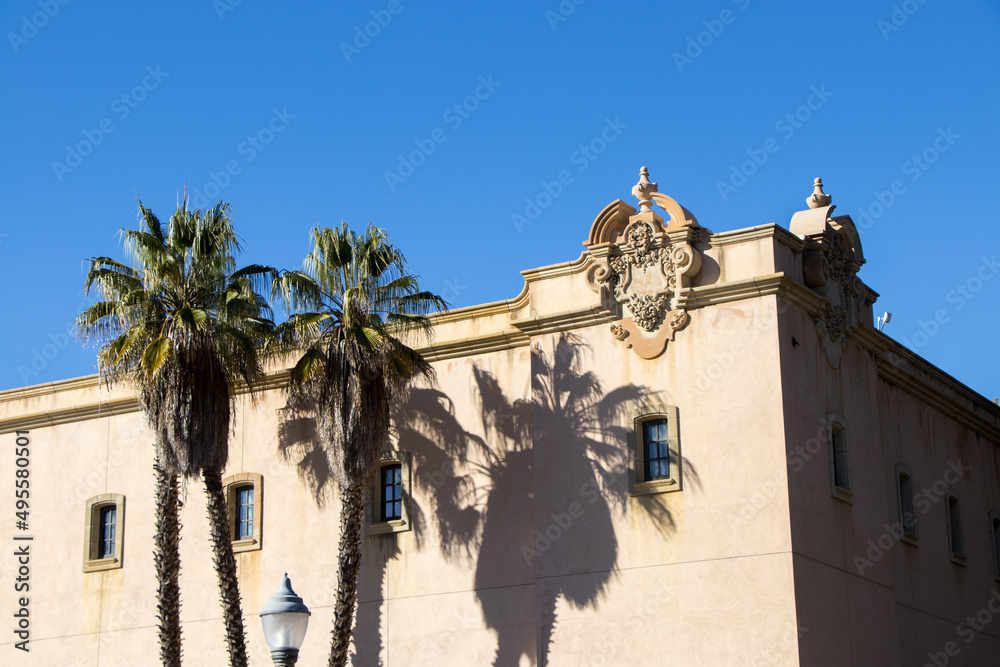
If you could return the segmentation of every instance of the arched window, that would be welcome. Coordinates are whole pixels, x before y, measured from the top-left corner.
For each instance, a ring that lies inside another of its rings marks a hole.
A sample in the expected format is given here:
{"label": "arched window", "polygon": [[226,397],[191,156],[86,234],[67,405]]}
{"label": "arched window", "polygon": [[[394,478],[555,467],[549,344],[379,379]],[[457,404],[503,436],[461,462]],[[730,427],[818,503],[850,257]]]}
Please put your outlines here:
{"label": "arched window", "polygon": [[902,528],[902,541],[912,544],[917,544],[917,522],[914,504],[914,488],[912,476],[908,470],[901,465],[896,465],[896,471],[897,493],[898,501],[899,521]]}
{"label": "arched window", "polygon": [[831,486],[831,495],[850,503],[853,494],[851,473],[850,450],[846,422],[843,417],[833,412],[828,412],[826,416]]}
{"label": "arched window", "polygon": [[681,466],[679,434],[678,407],[656,404],[641,407],[631,413],[628,436],[629,471],[630,491],[631,495],[640,495],[681,490]]}
{"label": "arched window", "polygon": [[410,463],[409,454],[397,451],[384,452],[380,461],[378,475],[372,486],[368,502],[368,534],[379,534],[405,532],[411,530],[409,514],[410,484]]}
{"label": "arched window", "polygon": [[262,549],[262,475],[255,473],[238,473],[222,480],[225,487],[230,521],[230,530],[234,553],[256,550]]}
{"label": "arched window", "polygon": [[121,494],[102,494],[88,499],[85,512],[84,572],[94,572],[123,567],[123,557],[125,497]]}

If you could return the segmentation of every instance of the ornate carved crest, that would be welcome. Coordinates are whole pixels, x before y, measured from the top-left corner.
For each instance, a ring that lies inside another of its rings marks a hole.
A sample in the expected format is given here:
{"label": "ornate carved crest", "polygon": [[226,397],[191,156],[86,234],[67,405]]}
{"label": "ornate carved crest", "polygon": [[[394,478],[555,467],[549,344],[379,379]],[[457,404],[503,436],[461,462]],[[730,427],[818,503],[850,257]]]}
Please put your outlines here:
{"label": "ornate carved crest", "polygon": [[810,285],[829,300],[823,316],[815,319],[817,335],[822,339],[831,365],[838,368],[841,354],[848,345],[847,332],[859,323],[860,307],[864,304],[863,284],[856,274],[858,267],[853,252],[840,231],[828,226],[818,246],[807,253],[806,262],[819,264],[814,277],[823,276],[820,280],[809,281]]}
{"label": "ornate carved crest", "polygon": [[[647,169],[642,167],[639,183],[633,188],[633,193],[639,200],[639,212],[629,217],[627,225],[617,233],[604,232],[605,239],[592,234],[593,246],[591,250],[596,261],[588,273],[588,284],[619,317],[611,326],[611,334],[643,358],[654,358],[663,352],[669,340],[691,320],[684,307],[690,279],[700,270],[701,256],[690,243],[692,228],[698,224],[685,216],[679,221],[675,219],[675,212],[684,211],[673,200],[657,193],[657,184],[649,182]],[[664,201],[670,202],[671,223],[667,225],[651,207],[654,197],[662,206]]]}

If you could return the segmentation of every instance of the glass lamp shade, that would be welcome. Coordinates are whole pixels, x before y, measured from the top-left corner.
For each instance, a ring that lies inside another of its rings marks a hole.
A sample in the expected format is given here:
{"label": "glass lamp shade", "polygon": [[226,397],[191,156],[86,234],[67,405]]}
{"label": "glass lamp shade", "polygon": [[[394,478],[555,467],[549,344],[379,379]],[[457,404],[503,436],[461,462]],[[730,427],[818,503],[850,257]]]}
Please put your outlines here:
{"label": "glass lamp shade", "polygon": [[282,580],[279,590],[268,602],[260,614],[265,638],[272,652],[287,649],[298,650],[302,643],[307,629],[310,612],[293,590],[287,572]]}
{"label": "glass lamp shade", "polygon": [[306,633],[310,614],[298,612],[284,612],[261,616],[264,636],[271,651],[291,649],[299,649]]}

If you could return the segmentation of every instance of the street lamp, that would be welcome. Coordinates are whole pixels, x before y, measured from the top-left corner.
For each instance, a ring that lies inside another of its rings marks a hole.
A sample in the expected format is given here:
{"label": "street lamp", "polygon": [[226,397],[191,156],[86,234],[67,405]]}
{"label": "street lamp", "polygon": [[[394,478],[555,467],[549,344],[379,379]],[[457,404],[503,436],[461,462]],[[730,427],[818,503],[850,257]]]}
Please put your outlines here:
{"label": "street lamp", "polygon": [[296,595],[291,586],[290,580],[285,572],[278,591],[267,603],[260,613],[264,635],[270,649],[273,662],[276,667],[291,667],[296,664],[299,648],[304,640],[310,613],[300,597]]}

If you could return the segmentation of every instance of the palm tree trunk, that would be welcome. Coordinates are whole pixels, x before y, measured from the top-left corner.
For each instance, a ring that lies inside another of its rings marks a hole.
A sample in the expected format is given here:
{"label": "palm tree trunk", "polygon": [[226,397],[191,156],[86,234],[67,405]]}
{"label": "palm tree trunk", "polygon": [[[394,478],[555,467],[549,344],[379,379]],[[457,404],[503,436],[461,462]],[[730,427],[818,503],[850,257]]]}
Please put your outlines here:
{"label": "palm tree trunk", "polygon": [[179,554],[180,528],[178,512],[178,476],[163,469],[157,460],[154,464],[156,513],[155,517],[154,564],[158,587],[157,591],[158,633],[160,648],[160,656],[163,667],[181,667],[181,657],[180,596],[179,585],[180,559]]}
{"label": "palm tree trunk", "polygon": [[343,491],[341,513],[341,529],[338,560],[338,588],[330,658],[328,663],[328,667],[344,667],[347,661],[349,645],[351,641],[361,559],[361,533],[364,519],[365,501],[365,484],[352,483]]}
{"label": "palm tree trunk", "polygon": [[219,579],[220,595],[223,611],[227,644],[231,667],[247,667],[246,640],[243,623],[236,562],[233,554],[227,503],[221,479],[221,472],[217,470],[205,470],[203,473],[213,547],[213,559]]}

